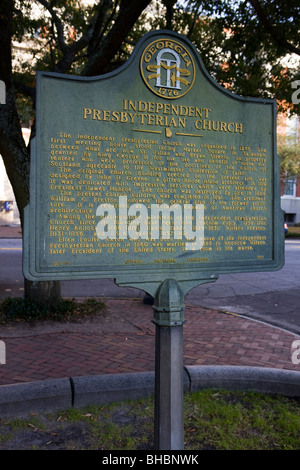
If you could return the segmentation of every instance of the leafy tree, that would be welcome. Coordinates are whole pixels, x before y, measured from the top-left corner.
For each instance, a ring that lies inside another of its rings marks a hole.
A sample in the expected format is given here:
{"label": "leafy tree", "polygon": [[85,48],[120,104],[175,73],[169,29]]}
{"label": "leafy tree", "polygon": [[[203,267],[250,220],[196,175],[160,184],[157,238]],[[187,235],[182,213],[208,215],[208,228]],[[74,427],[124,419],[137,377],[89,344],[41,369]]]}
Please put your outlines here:
{"label": "leafy tree", "polygon": [[[82,2],[74,0],[63,1],[59,0],[27,0],[23,1],[2,0],[0,7],[0,79],[6,84],[6,104],[0,107],[0,152],[4,160],[6,170],[14,191],[21,218],[21,222],[23,226],[23,211],[29,200],[29,182],[30,142],[27,147],[22,136],[20,117],[17,107],[17,97],[29,95],[34,103],[34,70],[31,64],[21,63],[14,74],[12,52],[12,40],[24,40],[32,46],[32,53],[37,57],[35,68],[64,73],[80,73],[84,75],[97,75],[107,72],[113,63],[125,54],[124,44],[136,22],[151,0],[103,0],[95,2],[89,7],[83,8]],[[61,301],[60,282],[29,282],[25,279],[25,294],[27,298],[44,303],[55,304]],[[39,7],[37,18],[34,17],[34,8]]]}
{"label": "leafy tree", "polygon": [[298,176],[300,173],[300,144],[296,142],[292,139],[279,139],[277,148],[278,154],[280,158],[280,164],[281,174],[284,176]]}
{"label": "leafy tree", "polygon": [[[174,23],[178,31],[184,31],[191,41],[195,43],[210,74],[221,84],[234,92],[244,96],[274,98],[278,100],[279,110],[300,113],[299,103],[293,103],[291,98],[293,93],[292,83],[300,77],[299,65],[300,61],[300,9],[298,0],[291,0],[287,3],[283,0],[236,0],[189,0],[183,14],[178,10]],[[283,61],[289,53],[291,56],[290,66],[284,66]]]}
{"label": "leafy tree", "polygon": [[[184,34],[197,46],[208,72],[220,83],[236,93],[246,96],[263,97],[277,97],[284,108],[300,114],[300,103],[293,103],[291,97],[294,91],[291,84],[300,78],[298,64],[281,65],[287,53],[298,59],[300,54],[299,34],[300,24],[298,0],[291,0],[287,3],[283,0],[177,0],[90,0],[86,6],[82,0],[0,0],[0,79],[6,83],[6,105],[0,105],[0,150],[13,188],[23,225],[23,210],[29,201],[29,178],[30,144],[26,145],[22,136],[21,121],[34,120],[35,88],[35,70],[44,70],[88,76],[98,75],[111,71],[128,59],[138,39],[151,29],[168,28]],[[39,282],[26,284],[26,297],[53,303],[60,301],[59,283]],[[23,54],[17,57],[17,47],[22,41],[31,49],[27,59]]]}

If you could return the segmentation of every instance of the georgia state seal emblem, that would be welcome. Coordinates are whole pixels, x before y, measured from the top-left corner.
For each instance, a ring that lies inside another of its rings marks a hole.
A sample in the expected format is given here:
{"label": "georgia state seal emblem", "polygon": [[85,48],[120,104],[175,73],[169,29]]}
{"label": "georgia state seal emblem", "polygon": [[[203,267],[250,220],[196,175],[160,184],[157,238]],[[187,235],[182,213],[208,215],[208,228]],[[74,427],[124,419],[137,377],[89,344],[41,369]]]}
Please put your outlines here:
{"label": "georgia state seal emblem", "polygon": [[141,55],[140,64],[141,74],[144,81],[151,91],[161,97],[169,99],[176,99],[184,95],[190,90],[194,83],[195,77],[195,67],[193,59],[187,48],[177,41],[170,39],[165,39],[161,38],[154,41],[147,46]]}

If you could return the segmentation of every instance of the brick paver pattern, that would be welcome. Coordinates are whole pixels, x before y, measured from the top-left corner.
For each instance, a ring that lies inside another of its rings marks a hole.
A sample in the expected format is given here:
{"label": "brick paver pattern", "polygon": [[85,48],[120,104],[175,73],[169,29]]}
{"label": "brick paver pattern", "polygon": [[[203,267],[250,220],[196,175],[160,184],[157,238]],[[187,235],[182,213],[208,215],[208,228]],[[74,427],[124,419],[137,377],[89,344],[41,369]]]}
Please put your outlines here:
{"label": "brick paver pattern", "polygon": [[[152,322],[153,314],[152,306],[143,304],[142,299],[128,299],[114,300],[108,299],[107,303],[106,322],[113,313],[122,313],[122,320],[119,328],[115,324],[111,329],[106,327],[105,332],[98,328],[94,329],[91,321],[91,330],[64,331],[47,333],[36,328],[32,328],[32,334],[21,337],[1,337],[0,327],[0,338],[6,342],[6,364],[0,364],[0,385],[11,384],[45,379],[91,375],[151,371],[155,371],[155,326]],[[300,371],[300,366],[292,362],[292,344],[299,336],[271,326],[239,316],[187,305],[185,311],[186,322],[183,327],[184,347],[184,365],[221,365],[267,367]]]}

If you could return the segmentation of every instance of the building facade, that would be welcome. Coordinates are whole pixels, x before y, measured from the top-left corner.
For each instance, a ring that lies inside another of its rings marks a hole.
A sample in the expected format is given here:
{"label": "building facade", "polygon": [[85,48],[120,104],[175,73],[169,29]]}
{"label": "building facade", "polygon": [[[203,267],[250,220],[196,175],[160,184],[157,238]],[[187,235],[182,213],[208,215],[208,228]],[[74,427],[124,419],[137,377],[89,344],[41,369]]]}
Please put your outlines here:
{"label": "building facade", "polygon": [[7,225],[11,226],[14,225],[20,225],[20,221],[18,209],[15,200],[14,194],[6,172],[4,164],[0,154],[0,226]]}
{"label": "building facade", "polygon": [[281,177],[281,207],[284,212],[285,221],[289,225],[294,225],[300,223],[300,175],[298,176],[291,176]]}
{"label": "building facade", "polygon": [[[281,207],[284,212],[285,222],[289,225],[294,225],[300,223],[300,175],[281,175]],[[284,116],[279,116],[277,132],[279,136],[287,139],[291,144],[295,143],[296,145],[300,143],[300,120],[299,116],[294,116],[290,117]],[[299,155],[299,161],[300,159],[300,153]]]}
{"label": "building facade", "polygon": [[[8,178],[3,160],[0,154],[0,226],[20,226],[20,218],[19,213],[14,194],[11,184]],[[30,137],[30,128],[25,125],[22,129],[23,137],[27,145]]]}

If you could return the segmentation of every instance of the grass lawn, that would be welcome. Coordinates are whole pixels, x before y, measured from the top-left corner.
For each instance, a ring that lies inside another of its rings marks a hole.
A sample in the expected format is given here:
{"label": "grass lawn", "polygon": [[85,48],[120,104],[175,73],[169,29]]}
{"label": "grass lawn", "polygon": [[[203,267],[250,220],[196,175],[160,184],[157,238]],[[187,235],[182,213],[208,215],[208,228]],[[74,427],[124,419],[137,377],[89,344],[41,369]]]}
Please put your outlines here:
{"label": "grass lawn", "polygon": [[290,227],[288,228],[288,232],[286,236],[286,238],[300,237],[300,228],[299,226],[297,227]]}
{"label": "grass lawn", "polygon": [[[205,390],[186,394],[184,400],[184,409],[185,423],[184,427],[185,443],[185,450],[300,450],[300,400],[251,392],[234,392]],[[154,414],[154,399],[147,399],[76,409],[50,414],[33,414],[24,419],[0,419],[0,450],[131,450],[153,450]]]}

